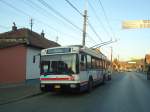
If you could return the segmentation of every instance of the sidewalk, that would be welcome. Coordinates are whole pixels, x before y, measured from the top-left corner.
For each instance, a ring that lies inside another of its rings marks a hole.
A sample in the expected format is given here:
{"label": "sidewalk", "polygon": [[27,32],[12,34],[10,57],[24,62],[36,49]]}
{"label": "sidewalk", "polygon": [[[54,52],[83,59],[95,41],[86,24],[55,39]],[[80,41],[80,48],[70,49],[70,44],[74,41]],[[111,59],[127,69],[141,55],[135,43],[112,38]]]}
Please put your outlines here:
{"label": "sidewalk", "polygon": [[41,92],[39,88],[39,81],[31,80],[32,81],[27,81],[23,83],[8,85],[0,85],[0,105],[6,104],[9,103],[23,99],[29,97],[37,95],[42,93]]}

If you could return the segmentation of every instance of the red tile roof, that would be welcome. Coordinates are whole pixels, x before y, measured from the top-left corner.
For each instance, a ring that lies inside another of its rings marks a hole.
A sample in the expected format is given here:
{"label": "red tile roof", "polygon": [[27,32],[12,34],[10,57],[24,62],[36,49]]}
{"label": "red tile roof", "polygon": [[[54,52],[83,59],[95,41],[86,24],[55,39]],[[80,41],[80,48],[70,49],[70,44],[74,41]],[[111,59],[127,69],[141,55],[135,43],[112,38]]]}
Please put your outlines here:
{"label": "red tile roof", "polygon": [[8,47],[11,46],[19,44],[24,44],[30,46],[41,48],[46,48],[60,46],[59,44],[53,41],[51,41],[47,39],[44,37],[43,37],[37,33],[30,30],[26,28],[22,28],[20,29],[19,29],[15,31],[5,32],[0,34],[0,48]]}

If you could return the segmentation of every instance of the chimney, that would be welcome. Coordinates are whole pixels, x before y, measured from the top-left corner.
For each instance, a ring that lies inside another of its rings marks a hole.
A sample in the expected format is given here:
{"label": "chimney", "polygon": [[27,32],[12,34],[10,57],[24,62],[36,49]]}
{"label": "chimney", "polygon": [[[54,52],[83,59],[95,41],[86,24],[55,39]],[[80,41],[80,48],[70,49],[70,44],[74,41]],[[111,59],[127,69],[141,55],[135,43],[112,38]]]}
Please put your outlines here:
{"label": "chimney", "polygon": [[13,22],[12,31],[17,31],[17,28],[15,22]]}
{"label": "chimney", "polygon": [[44,32],[42,29],[41,36],[42,37],[44,38],[45,33]]}

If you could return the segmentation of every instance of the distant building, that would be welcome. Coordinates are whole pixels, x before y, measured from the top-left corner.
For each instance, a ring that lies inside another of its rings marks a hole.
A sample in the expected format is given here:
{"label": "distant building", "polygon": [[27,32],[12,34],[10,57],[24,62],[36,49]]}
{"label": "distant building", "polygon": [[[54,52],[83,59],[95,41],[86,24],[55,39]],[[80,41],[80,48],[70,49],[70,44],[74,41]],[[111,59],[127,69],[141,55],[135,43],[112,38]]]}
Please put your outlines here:
{"label": "distant building", "polygon": [[41,35],[26,28],[18,29],[17,28],[14,23],[14,26],[12,27],[12,31],[6,32],[0,34],[0,83],[12,83],[21,82],[30,79],[34,79],[39,78],[40,74],[39,62],[40,58],[39,56],[36,56],[36,60],[34,60],[35,55],[39,54],[41,50],[42,49],[50,47],[52,47],[61,46],[57,43],[49,40],[44,37],[44,32],[41,33]]}
{"label": "distant building", "polygon": [[149,65],[150,67],[150,54],[146,54],[145,57],[144,70],[145,71],[147,71],[148,67]]}
{"label": "distant building", "polygon": [[136,59],[128,61],[128,63],[126,67],[128,68],[126,69],[130,69],[138,71],[143,71],[144,67],[143,69],[144,65],[144,59]]}
{"label": "distant building", "polygon": [[146,54],[145,57],[145,63],[150,64],[150,54]]}
{"label": "distant building", "polygon": [[125,71],[131,70],[134,71],[143,71],[144,67],[144,59],[134,59],[136,60],[122,61],[115,61],[113,62],[114,70]]}

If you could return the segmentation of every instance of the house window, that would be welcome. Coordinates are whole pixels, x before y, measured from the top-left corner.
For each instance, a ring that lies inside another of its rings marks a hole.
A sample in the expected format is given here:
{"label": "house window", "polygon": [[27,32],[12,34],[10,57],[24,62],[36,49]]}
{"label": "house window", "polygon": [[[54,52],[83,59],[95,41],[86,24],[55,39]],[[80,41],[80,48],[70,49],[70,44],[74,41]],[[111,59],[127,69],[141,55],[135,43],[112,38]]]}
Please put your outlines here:
{"label": "house window", "polygon": [[36,61],[36,56],[33,56],[33,63],[37,62]]}

